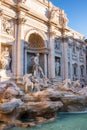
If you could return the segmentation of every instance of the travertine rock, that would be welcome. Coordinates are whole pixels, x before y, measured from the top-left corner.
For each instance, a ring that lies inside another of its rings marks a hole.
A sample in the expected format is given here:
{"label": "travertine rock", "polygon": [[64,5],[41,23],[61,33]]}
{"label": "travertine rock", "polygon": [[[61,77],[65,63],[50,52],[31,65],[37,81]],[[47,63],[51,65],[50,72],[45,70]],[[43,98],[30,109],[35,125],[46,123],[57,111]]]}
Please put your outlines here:
{"label": "travertine rock", "polygon": [[77,111],[83,111],[87,109],[87,97],[86,97],[82,95],[67,95],[63,97],[62,96],[61,101],[62,101],[64,105],[62,109],[62,111],[67,111],[69,112],[74,111],[72,112]]}
{"label": "travertine rock", "polygon": [[0,103],[0,121],[2,121],[10,125],[13,125],[21,127],[30,127],[35,125],[38,123],[40,123],[54,120],[58,111],[77,111],[86,110],[87,108],[87,95],[86,91],[87,87],[84,88],[78,91],[74,91],[74,89],[72,88],[68,88],[62,87],[61,90],[59,86],[53,87],[53,84],[48,87],[35,92],[27,91],[27,94],[24,90],[24,93],[13,81],[11,82],[9,81],[2,84],[1,83],[0,90],[0,98],[1,96]]}
{"label": "travertine rock", "polygon": [[22,99],[12,99],[11,101],[1,104],[0,105],[0,113],[2,113],[6,114],[10,113],[17,107],[24,104],[23,103],[21,100]]}
{"label": "travertine rock", "polygon": [[85,96],[87,96],[87,86],[82,89],[78,91],[79,94]]}

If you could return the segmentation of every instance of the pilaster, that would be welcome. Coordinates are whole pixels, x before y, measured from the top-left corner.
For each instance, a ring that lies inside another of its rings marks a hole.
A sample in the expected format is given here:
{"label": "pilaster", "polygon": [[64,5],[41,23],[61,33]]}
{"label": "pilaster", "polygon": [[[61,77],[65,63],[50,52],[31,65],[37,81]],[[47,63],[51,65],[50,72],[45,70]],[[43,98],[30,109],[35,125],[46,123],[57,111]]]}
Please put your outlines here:
{"label": "pilaster", "polygon": [[77,53],[78,65],[78,71],[77,69],[78,73],[78,79],[80,80],[81,71],[80,68],[80,59],[79,50]]}
{"label": "pilaster", "polygon": [[0,43],[1,41],[1,26],[2,28],[1,24],[2,20],[3,12],[4,11],[0,10]]}
{"label": "pilaster", "polygon": [[68,61],[67,50],[68,46],[66,40],[66,38],[64,38],[62,39],[63,49],[63,59],[62,57],[63,63],[62,61],[63,65],[63,71],[64,69],[63,73],[64,71],[63,76],[63,80],[68,79]]}
{"label": "pilaster", "polygon": [[87,78],[86,67],[86,63],[87,65],[86,60],[86,52],[84,52],[84,74],[86,83],[87,85]]}
{"label": "pilaster", "polygon": [[13,45],[12,54],[12,59],[13,67],[12,68],[14,76],[15,78],[17,75],[17,42],[18,38],[17,40],[18,34],[17,24],[16,21],[14,21],[15,25],[14,29],[15,27],[15,35],[14,33],[15,37],[15,40]]}
{"label": "pilaster", "polygon": [[[1,33],[1,21],[2,11],[0,9],[0,35]],[[0,42],[0,56],[1,54],[1,41]],[[1,35],[0,38],[1,39]]]}
{"label": "pilaster", "polygon": [[73,65],[72,60],[72,47],[71,45],[70,52],[70,78],[72,82],[73,80],[73,70],[72,63]]}
{"label": "pilaster", "polygon": [[26,20],[22,17],[19,17],[17,20],[17,26],[18,30],[17,35],[17,78],[21,78],[23,75],[23,57],[24,53],[23,50],[24,46],[23,48],[24,44],[24,35],[23,30],[24,24]]}
{"label": "pilaster", "polygon": [[45,74],[47,77],[47,54],[44,54],[44,68]]}
{"label": "pilaster", "polygon": [[50,63],[50,67],[49,65],[50,69],[50,79],[54,80],[55,78],[55,57],[54,46],[55,38],[55,34],[54,33],[50,33],[50,61],[49,59]]}

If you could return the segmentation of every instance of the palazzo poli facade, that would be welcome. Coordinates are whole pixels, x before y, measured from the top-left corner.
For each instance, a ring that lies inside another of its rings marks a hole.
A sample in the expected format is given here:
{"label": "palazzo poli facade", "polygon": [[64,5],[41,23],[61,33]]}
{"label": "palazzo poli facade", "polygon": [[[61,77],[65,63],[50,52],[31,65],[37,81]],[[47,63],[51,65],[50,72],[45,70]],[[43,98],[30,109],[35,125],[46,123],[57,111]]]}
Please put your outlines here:
{"label": "palazzo poli facade", "polygon": [[[86,83],[86,60],[84,36],[77,32],[67,26],[68,20],[66,15],[64,11],[56,7],[50,2],[47,1],[49,0],[1,0],[0,3],[0,56],[7,47],[10,54],[10,62],[8,70],[10,70],[14,78],[21,78],[24,74],[29,73],[31,73],[31,57],[37,53],[39,53],[39,57],[40,65],[41,66],[43,70],[45,75],[49,78],[54,81],[62,81],[69,78],[73,81],[78,79],[82,81],[82,83]],[[4,69],[2,64],[0,61],[0,72]]]}

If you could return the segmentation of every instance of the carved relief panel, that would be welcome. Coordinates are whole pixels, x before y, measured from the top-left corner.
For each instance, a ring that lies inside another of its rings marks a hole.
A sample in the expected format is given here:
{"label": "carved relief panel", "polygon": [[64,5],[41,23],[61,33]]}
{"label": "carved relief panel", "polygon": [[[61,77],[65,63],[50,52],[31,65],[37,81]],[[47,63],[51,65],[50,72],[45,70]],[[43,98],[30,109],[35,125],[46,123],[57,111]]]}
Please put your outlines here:
{"label": "carved relief panel", "polygon": [[55,39],[55,48],[54,46],[55,50],[61,50],[61,43],[60,39],[56,38]]}
{"label": "carved relief panel", "polygon": [[3,33],[5,33],[9,35],[13,36],[14,32],[14,24],[12,19],[9,19],[5,17],[3,17],[2,20],[2,29],[1,29]]}

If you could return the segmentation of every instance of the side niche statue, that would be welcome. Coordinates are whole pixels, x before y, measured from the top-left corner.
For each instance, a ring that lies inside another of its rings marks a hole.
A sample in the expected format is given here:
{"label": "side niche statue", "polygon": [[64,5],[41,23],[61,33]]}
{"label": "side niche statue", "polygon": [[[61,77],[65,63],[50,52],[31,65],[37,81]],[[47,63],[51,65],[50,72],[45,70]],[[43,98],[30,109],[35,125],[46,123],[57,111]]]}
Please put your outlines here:
{"label": "side niche statue", "polygon": [[11,59],[10,54],[8,48],[9,47],[5,47],[5,50],[1,53],[0,60],[2,67],[2,69],[6,70],[10,70],[10,65]]}
{"label": "side niche statue", "polygon": [[44,74],[42,69],[39,63],[39,54],[37,53],[35,57],[34,55],[31,59],[33,67],[33,76],[38,77],[42,77],[40,76],[44,77]]}
{"label": "side niche statue", "polygon": [[56,76],[59,76],[60,68],[60,63],[58,58],[55,63],[55,72]]}

